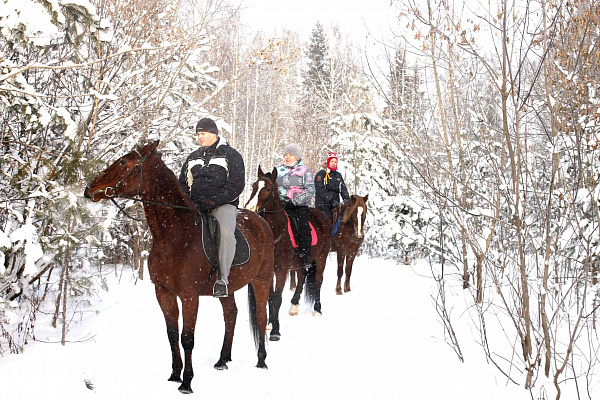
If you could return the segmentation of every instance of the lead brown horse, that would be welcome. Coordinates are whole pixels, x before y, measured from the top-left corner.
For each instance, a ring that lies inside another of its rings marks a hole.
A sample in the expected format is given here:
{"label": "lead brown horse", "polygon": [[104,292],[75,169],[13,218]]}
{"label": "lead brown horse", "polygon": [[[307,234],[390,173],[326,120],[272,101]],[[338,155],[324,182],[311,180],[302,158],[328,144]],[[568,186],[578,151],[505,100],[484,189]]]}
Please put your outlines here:
{"label": "lead brown horse", "polygon": [[298,306],[303,287],[306,281],[305,302],[313,305],[313,315],[322,315],[320,293],[326,261],[331,245],[331,222],[325,213],[313,208],[309,208],[309,220],[316,232],[318,241],[311,249],[312,266],[307,272],[300,266],[300,258],[295,253],[288,230],[288,218],[281,204],[278,192],[277,171],[275,167],[271,173],[264,173],[259,165],[258,172],[258,180],[252,184],[252,193],[245,207],[255,211],[265,219],[271,227],[275,240],[274,244],[275,262],[275,277],[269,299],[269,321],[272,326],[270,340],[280,340],[279,312],[282,301],[282,294],[285,284],[288,271],[293,270],[299,273],[299,282],[291,301],[290,314],[295,316],[298,312]]}
{"label": "lead brown horse", "polygon": [[337,296],[342,294],[341,281],[344,271],[344,262],[346,265],[345,270],[346,276],[344,286],[344,292],[350,292],[350,279],[354,260],[364,240],[364,225],[366,217],[368,195],[363,197],[356,195],[352,195],[346,203],[340,208],[339,213],[341,220],[340,226],[336,234],[333,239],[333,246],[332,251],[337,252],[337,264],[338,262],[336,292]]}
{"label": "lead brown horse", "polygon": [[[211,266],[203,250],[202,229],[195,224],[195,208],[190,199],[183,193],[173,172],[165,165],[157,151],[158,141],[134,150],[120,158],[92,180],[85,190],[85,197],[95,201],[117,198],[137,199],[143,203],[146,217],[153,239],[148,264],[150,277],[155,286],[156,297],[164,315],[172,356],[172,371],[169,381],[182,382],[178,390],[183,393],[192,393],[191,382],[193,377],[192,354],[199,300],[199,296],[211,296],[216,274],[211,276]],[[266,369],[265,359],[267,354],[265,348],[267,317],[266,307],[273,275],[273,235],[266,221],[253,212],[243,210],[238,214],[237,225],[246,237],[250,248],[250,258],[246,263],[231,269],[229,280],[229,297],[220,298],[225,324],[225,335],[219,359],[214,367],[218,369],[227,369],[227,362],[231,361],[231,351],[238,309],[232,292],[248,285],[250,320],[258,355],[257,368]],[[182,361],[179,343],[179,314],[178,297],[182,304],[183,327],[181,334],[181,344],[184,350],[185,366]]]}

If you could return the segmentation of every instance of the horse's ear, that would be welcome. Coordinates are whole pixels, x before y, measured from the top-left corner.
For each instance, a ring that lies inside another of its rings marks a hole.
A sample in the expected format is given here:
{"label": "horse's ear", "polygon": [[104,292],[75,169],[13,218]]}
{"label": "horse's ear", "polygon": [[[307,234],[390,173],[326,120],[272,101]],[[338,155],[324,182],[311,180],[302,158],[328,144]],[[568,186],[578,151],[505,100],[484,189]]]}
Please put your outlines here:
{"label": "horse's ear", "polygon": [[138,152],[143,155],[148,155],[154,151],[155,151],[159,144],[160,144],[160,139],[155,141],[150,142],[144,146],[140,146]]}
{"label": "horse's ear", "polygon": [[368,194],[364,196],[364,199],[363,197],[365,204],[367,202],[368,198]]}
{"label": "horse's ear", "polygon": [[275,181],[278,175],[277,173],[277,169],[275,166],[272,171],[272,180]]}
{"label": "horse's ear", "polygon": [[261,167],[259,163],[258,170],[258,175],[257,173],[258,178],[262,178],[264,176],[264,172],[263,172]]}

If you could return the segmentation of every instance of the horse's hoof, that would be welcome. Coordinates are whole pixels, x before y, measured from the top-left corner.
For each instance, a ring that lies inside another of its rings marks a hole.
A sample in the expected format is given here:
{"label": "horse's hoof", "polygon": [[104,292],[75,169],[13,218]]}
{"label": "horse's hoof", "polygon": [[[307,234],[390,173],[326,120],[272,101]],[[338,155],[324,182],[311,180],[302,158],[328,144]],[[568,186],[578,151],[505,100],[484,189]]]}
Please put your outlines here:
{"label": "horse's hoof", "polygon": [[279,334],[273,334],[273,333],[269,336],[269,340],[272,341],[279,341],[281,337],[281,335]]}
{"label": "horse's hoof", "polygon": [[272,330],[272,324],[270,323],[268,323],[266,327],[266,330]]}
{"label": "horse's hoof", "polygon": [[182,384],[178,389],[182,394],[189,394],[193,393],[191,386]]}
{"label": "horse's hoof", "polygon": [[315,316],[322,316],[322,313],[319,311],[313,311],[312,315]]}
{"label": "horse's hoof", "polygon": [[215,369],[220,370],[227,370],[228,368],[228,367],[225,361],[223,361],[219,360],[214,366]]}
{"label": "horse's hoof", "polygon": [[336,295],[341,295],[343,294],[341,288],[340,289],[336,289]]}
{"label": "horse's hoof", "polygon": [[168,381],[181,383],[182,381],[180,377],[178,376],[174,376],[172,375],[168,380]]}
{"label": "horse's hoof", "polygon": [[293,316],[298,315],[299,311],[299,309],[297,305],[292,304],[289,311],[289,314]]}
{"label": "horse's hoof", "polygon": [[263,361],[259,361],[256,366],[256,368],[263,369],[267,370],[268,368],[265,362]]}

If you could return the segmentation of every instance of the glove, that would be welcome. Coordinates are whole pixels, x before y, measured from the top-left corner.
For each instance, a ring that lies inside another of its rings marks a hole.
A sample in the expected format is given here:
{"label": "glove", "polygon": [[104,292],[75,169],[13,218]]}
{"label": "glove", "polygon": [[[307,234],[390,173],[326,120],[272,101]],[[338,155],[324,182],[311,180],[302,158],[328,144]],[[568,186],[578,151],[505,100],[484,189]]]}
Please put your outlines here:
{"label": "glove", "polygon": [[204,211],[208,211],[213,209],[217,207],[217,205],[215,201],[211,199],[207,198],[200,198],[196,204],[198,209]]}
{"label": "glove", "polygon": [[331,205],[333,209],[334,208],[336,207],[340,204],[339,203],[338,201],[334,201]]}

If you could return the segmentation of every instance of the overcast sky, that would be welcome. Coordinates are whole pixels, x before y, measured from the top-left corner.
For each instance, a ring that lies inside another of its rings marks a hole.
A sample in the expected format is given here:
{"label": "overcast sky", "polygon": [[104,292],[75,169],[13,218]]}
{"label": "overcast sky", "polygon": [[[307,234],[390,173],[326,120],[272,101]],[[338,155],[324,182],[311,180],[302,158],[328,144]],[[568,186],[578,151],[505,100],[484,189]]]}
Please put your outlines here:
{"label": "overcast sky", "polygon": [[341,31],[352,36],[356,41],[362,41],[369,33],[377,38],[389,34],[389,26],[394,24],[396,12],[390,5],[390,0],[234,0],[245,10],[241,13],[248,24],[270,35],[276,35],[281,33],[283,28],[288,28],[296,30],[300,33],[303,40],[307,40],[317,20],[326,28],[336,24],[340,27]]}

